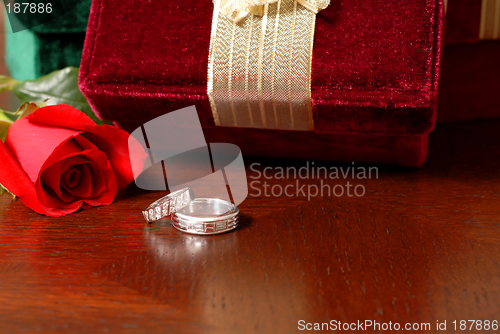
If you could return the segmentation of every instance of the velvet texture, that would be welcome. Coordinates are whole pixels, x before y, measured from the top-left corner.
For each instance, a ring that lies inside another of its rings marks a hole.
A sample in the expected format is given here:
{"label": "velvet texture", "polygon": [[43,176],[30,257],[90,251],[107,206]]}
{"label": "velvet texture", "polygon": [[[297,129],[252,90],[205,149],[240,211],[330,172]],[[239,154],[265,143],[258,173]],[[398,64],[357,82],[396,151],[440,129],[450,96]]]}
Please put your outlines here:
{"label": "velvet texture", "polygon": [[255,155],[315,159],[349,160],[419,166],[424,162],[427,148],[427,135],[434,127],[438,76],[441,51],[443,6],[441,0],[393,0],[384,2],[353,0],[332,1],[332,5],[318,14],[316,28],[312,69],[312,97],[315,132],[283,131],[215,127],[206,91],[208,51],[213,6],[210,0],[156,3],[144,0],[115,2],[111,0],[93,0],[80,74],[80,87],[100,118],[112,120],[130,132],[145,122],[170,111],[195,104],[208,141],[232,142],[239,145],[245,155]]}
{"label": "velvet texture", "polygon": [[[69,66],[79,67],[80,65],[88,18],[90,10],[91,0],[70,0],[75,4],[72,10],[55,20],[13,34],[10,27],[6,27],[6,62],[11,76],[17,80],[32,80],[56,70]],[[7,17],[5,25],[9,25]]]}

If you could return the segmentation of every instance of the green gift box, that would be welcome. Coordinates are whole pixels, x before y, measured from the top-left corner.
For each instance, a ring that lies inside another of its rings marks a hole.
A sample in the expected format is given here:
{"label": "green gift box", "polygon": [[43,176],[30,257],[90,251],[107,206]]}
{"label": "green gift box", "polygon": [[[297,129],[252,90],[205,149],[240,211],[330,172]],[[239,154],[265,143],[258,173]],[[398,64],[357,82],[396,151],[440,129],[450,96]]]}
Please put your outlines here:
{"label": "green gift box", "polygon": [[55,70],[70,66],[78,67],[80,64],[87,25],[90,10],[91,0],[66,0],[73,3],[70,10],[63,15],[51,21],[28,29],[13,33],[10,26],[9,18],[5,18],[6,30],[6,63],[9,69],[11,77],[17,80],[32,80]]}

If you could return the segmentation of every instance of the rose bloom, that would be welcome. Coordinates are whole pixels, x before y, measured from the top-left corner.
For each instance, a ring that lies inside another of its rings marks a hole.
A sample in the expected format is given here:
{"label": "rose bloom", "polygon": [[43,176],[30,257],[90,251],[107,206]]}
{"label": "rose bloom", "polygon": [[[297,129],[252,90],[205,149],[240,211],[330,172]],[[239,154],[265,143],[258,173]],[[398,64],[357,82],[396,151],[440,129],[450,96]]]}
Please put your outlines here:
{"label": "rose bloom", "polygon": [[50,216],[63,216],[74,212],[81,208],[85,209],[95,206],[111,204],[117,193],[134,180],[131,163],[140,165],[134,168],[141,170],[146,154],[138,143],[131,141],[130,151],[135,161],[129,161],[129,133],[110,125],[97,125],[84,113],[68,105],[54,105],[38,109],[28,116],[15,121],[10,127],[4,145],[0,140],[0,183],[36,212]]}

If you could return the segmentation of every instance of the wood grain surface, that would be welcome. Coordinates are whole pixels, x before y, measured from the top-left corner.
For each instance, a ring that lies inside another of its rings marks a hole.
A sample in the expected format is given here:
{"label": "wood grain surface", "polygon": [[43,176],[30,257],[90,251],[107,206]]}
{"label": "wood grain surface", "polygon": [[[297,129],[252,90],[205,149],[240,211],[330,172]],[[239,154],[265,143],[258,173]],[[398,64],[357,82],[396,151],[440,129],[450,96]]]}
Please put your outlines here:
{"label": "wood grain surface", "polygon": [[[350,181],[365,186],[366,196],[318,197],[254,197],[254,190],[241,206],[242,224],[235,232],[209,237],[187,235],[175,230],[166,219],[152,224],[145,224],[140,211],[163,193],[144,192],[131,187],[110,206],[85,210],[63,218],[48,218],[34,213],[19,201],[13,202],[5,195],[0,198],[0,333],[7,333],[286,333],[300,332],[298,322],[353,322],[369,320],[388,323],[430,323],[434,333],[437,320],[447,322],[447,332],[454,332],[451,322],[455,320],[500,320],[500,204],[500,121],[442,124],[431,134],[429,160],[421,169],[379,166],[379,179]],[[260,163],[247,170],[248,178],[267,167],[304,167],[305,161],[248,159],[246,165]],[[267,180],[270,185],[294,185],[297,179],[274,179]],[[347,167],[352,165],[316,161],[314,166]],[[324,179],[324,183],[334,186],[346,181]],[[305,184],[320,184],[321,180],[306,180]]]}

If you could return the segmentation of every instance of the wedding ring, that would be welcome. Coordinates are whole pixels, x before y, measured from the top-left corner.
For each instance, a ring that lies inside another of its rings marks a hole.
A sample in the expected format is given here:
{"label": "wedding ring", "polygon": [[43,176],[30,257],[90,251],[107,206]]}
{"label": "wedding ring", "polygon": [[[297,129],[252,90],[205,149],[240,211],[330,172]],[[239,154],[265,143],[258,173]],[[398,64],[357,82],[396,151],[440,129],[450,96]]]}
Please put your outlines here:
{"label": "wedding ring", "polygon": [[238,226],[239,218],[239,210],[237,206],[225,200],[210,198],[196,198],[183,208],[174,213],[171,217],[174,227],[183,232],[201,235],[207,235],[218,234],[230,231],[234,229]]}
{"label": "wedding ring", "polygon": [[146,221],[150,223],[160,219],[171,215],[177,211],[183,208],[191,202],[195,197],[193,192],[191,188],[187,187],[169,194],[161,198],[154,202],[150,205],[144,210],[142,212]]}

